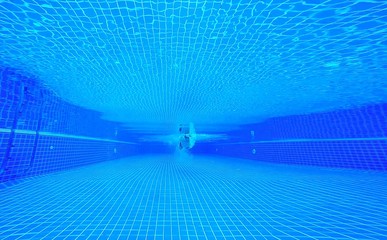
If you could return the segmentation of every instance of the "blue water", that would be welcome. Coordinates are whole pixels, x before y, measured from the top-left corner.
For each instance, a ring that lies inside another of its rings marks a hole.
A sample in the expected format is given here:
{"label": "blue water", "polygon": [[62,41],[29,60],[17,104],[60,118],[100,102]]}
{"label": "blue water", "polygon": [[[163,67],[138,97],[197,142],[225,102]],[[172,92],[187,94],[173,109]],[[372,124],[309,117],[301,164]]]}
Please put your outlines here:
{"label": "blue water", "polygon": [[387,46],[385,36],[387,3],[381,0],[311,0],[305,1],[289,0],[237,1],[233,0],[221,1],[109,1],[4,1],[0,2],[2,47],[0,51],[2,65],[15,68],[27,75],[36,78],[63,99],[75,105],[100,112],[103,119],[120,122],[129,129],[135,126],[143,131],[169,133],[173,132],[180,123],[194,122],[206,131],[215,127],[219,130],[229,130],[237,125],[255,123],[269,118],[359,107],[387,102],[385,80],[387,74],[386,59]]}
{"label": "blue water", "polygon": [[0,239],[387,239],[387,44],[386,40],[387,2],[379,0],[341,0],[185,1],[116,1],[106,0],[74,1],[0,0]]}

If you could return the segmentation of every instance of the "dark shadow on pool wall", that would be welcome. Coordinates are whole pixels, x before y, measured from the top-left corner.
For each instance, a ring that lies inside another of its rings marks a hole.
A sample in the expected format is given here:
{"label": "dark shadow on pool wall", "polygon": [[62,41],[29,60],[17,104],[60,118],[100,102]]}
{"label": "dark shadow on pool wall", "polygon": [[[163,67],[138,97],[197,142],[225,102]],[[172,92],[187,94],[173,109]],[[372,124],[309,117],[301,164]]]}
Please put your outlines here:
{"label": "dark shadow on pool wall", "polygon": [[1,84],[0,107],[0,182],[6,182],[11,180],[18,179],[103,161],[125,157],[137,153],[136,144],[126,140],[134,137],[122,131],[117,131],[120,127],[118,124],[101,120],[99,113],[78,107],[63,101],[53,93],[37,83],[35,79],[25,77],[13,69],[0,67]]}

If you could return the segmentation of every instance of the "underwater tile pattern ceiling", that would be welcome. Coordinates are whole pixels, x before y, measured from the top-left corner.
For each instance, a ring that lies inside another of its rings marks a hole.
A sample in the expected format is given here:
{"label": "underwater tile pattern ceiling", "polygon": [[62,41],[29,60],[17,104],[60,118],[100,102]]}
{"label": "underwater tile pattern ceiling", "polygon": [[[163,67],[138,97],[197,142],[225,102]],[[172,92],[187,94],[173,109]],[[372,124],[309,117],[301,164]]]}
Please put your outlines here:
{"label": "underwater tile pattern ceiling", "polygon": [[186,1],[124,1],[114,0],[66,1],[0,0],[0,65],[17,68],[24,74],[38,79],[62,98],[73,104],[101,112],[104,118],[128,124],[140,123],[165,125],[191,121],[199,124],[214,123],[250,123],[273,117],[358,107],[387,101],[386,81],[387,71],[387,2],[383,0],[301,0]]}

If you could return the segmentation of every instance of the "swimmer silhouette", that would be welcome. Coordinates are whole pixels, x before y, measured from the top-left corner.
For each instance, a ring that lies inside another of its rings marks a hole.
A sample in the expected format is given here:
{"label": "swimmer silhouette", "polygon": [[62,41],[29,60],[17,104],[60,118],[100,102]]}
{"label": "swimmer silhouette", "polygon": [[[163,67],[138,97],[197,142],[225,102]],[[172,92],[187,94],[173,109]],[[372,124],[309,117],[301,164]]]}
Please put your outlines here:
{"label": "swimmer silhouette", "polygon": [[195,145],[196,139],[196,132],[193,123],[190,123],[189,126],[185,126],[181,124],[180,123],[179,130],[179,141],[178,146],[180,150],[189,149],[190,149]]}

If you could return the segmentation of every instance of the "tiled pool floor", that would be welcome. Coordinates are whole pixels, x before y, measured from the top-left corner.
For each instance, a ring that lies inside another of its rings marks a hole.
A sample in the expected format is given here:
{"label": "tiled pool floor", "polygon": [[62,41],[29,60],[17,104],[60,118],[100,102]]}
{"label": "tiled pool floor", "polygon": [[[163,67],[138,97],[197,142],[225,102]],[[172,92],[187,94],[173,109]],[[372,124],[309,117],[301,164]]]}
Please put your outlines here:
{"label": "tiled pool floor", "polygon": [[387,239],[387,174],[383,173],[270,164],[239,159],[206,157],[156,155],[129,158],[95,164],[31,179],[0,190],[0,239]]}

